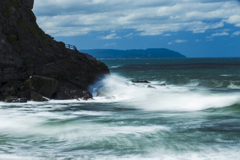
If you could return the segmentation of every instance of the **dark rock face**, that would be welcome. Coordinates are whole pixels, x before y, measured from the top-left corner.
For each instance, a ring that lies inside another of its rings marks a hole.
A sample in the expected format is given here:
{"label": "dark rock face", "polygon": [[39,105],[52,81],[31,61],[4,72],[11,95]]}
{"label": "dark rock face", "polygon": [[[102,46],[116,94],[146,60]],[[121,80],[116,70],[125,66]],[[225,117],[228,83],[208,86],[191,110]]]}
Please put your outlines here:
{"label": "dark rock face", "polygon": [[31,76],[29,80],[30,80],[29,87],[30,89],[35,91],[40,94],[48,98],[51,98],[53,93],[55,93],[57,91],[58,87],[58,81],[54,79],[50,78],[43,77],[39,76]]}
{"label": "dark rock face", "polygon": [[4,100],[4,102],[9,103],[26,103],[27,101],[27,99],[25,98],[20,98],[9,96],[10,97],[6,97]]}
{"label": "dark rock face", "polygon": [[64,86],[66,87],[60,87],[60,91],[59,89],[58,91],[54,96],[53,94],[53,99],[59,99],[63,100],[70,99],[76,99],[86,97],[92,98],[93,97],[91,93],[88,91],[84,91],[78,88],[75,88],[71,86],[66,86],[68,87]]}
{"label": "dark rock face", "polygon": [[47,101],[49,100],[45,97],[37,93],[38,92],[31,91],[31,99],[32,101],[36,101],[41,102]]}
{"label": "dark rock face", "polygon": [[33,9],[34,1],[35,0],[21,0],[23,5],[27,7],[29,9]]}
{"label": "dark rock face", "polygon": [[29,101],[31,96],[31,91],[32,90],[28,89],[24,91],[23,91],[18,94],[19,97],[23,98],[27,98]]}
{"label": "dark rock face", "polygon": [[82,100],[94,99],[90,96],[84,96],[83,95]]}
{"label": "dark rock face", "polygon": [[138,81],[140,80],[136,81],[131,81],[134,83],[151,83],[145,80]]}
{"label": "dark rock face", "polygon": [[[57,80],[50,78],[35,75],[33,76],[32,76],[24,82],[20,88],[18,93],[18,97],[28,99],[26,100],[41,101],[47,101],[50,99],[66,100],[67,99],[77,99],[81,98],[85,100],[90,99],[94,96],[88,91],[84,91],[81,89],[77,87],[67,83],[59,83]],[[9,95],[15,95],[14,88],[12,88],[6,87],[6,90],[12,94]]]}
{"label": "dark rock face", "polygon": [[[93,84],[96,79],[105,74],[109,74],[109,70],[105,64],[97,60],[90,55],[81,53],[76,50],[66,49],[64,42],[57,42],[50,36],[44,33],[39,27],[36,22],[36,18],[32,11],[34,0],[0,0],[0,100],[10,96],[24,97],[25,96],[29,97],[29,93],[28,89],[48,98],[59,97],[69,98],[74,95],[66,92],[61,88],[67,88],[70,90],[77,90],[82,91],[87,89],[89,85]],[[37,75],[43,78],[39,78],[26,81],[29,77]],[[79,92],[76,96],[80,97]],[[50,86],[50,90],[46,91]],[[37,86],[30,85],[32,84]]]}

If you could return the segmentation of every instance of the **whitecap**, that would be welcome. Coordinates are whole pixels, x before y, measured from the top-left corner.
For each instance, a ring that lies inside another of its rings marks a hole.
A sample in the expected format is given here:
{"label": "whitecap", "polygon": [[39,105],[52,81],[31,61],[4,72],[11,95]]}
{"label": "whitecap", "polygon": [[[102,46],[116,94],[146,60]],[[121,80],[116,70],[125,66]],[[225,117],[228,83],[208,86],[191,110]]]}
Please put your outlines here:
{"label": "whitecap", "polygon": [[233,89],[240,89],[240,86],[236,85],[231,82],[230,81],[230,86],[229,84],[228,88]]}
{"label": "whitecap", "polygon": [[118,65],[109,67],[111,69],[115,69],[121,67],[123,65]]}
{"label": "whitecap", "polygon": [[[101,84],[100,86],[104,88],[105,86],[105,90],[103,89],[101,94],[108,96],[113,96],[116,98],[105,101],[115,102],[117,101],[122,103],[124,105],[149,110],[179,110],[186,111],[203,110],[209,108],[215,108],[229,106],[239,102],[240,95],[235,93],[212,93],[206,89],[207,90],[192,90],[187,86],[182,86],[168,85],[168,87],[163,87],[155,85],[153,86],[157,89],[150,89],[145,86],[148,84],[139,84],[131,85],[129,84],[130,80],[116,75],[108,76],[100,82],[96,84]],[[95,100],[103,100],[102,96],[101,98],[95,98]]]}
{"label": "whitecap", "polygon": [[234,75],[228,74],[221,74],[220,76],[226,77],[230,77]]}

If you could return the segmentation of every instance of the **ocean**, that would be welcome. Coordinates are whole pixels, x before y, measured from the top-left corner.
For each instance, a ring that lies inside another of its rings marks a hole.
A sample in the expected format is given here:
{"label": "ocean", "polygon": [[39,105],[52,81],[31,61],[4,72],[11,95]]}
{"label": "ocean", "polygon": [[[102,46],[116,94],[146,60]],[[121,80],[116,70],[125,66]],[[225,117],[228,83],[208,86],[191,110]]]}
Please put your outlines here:
{"label": "ocean", "polygon": [[[113,160],[228,160],[240,160],[239,152],[240,148],[240,58],[185,58],[183,59],[123,59],[101,60],[111,69],[111,74],[105,77],[89,88],[94,96],[94,100],[85,101],[71,100],[60,101],[52,100],[48,102],[30,102],[23,104],[9,104],[0,102],[0,160]],[[151,83],[131,83],[137,80],[146,80]]]}

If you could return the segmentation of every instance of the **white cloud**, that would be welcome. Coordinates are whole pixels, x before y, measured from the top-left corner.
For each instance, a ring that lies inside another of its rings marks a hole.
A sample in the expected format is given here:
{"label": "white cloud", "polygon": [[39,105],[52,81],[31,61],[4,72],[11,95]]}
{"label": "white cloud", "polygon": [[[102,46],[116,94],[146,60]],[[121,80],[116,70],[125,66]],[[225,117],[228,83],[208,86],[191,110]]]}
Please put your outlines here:
{"label": "white cloud", "polygon": [[171,34],[165,34],[162,36],[171,36]]}
{"label": "white cloud", "polygon": [[159,35],[173,32],[184,31],[190,31],[194,33],[203,33],[208,30],[224,27],[225,22],[240,27],[240,8],[236,1],[226,0],[227,1],[199,0],[147,0],[79,0],[35,0],[35,6],[34,11],[36,14],[39,25],[48,33],[54,36],[70,36],[86,34],[91,32],[114,31],[126,29],[131,29],[138,32],[141,36],[152,35]]}
{"label": "white cloud", "polygon": [[240,15],[238,14],[234,15],[233,15],[229,17],[226,21],[228,23],[233,24],[238,27],[240,27]]}
{"label": "white cloud", "polygon": [[174,43],[184,43],[189,41],[182,39],[184,40],[178,39],[174,41],[176,42]]}
{"label": "white cloud", "polygon": [[226,32],[222,32],[220,33],[214,33],[210,36],[205,37],[209,39],[210,39],[214,37],[221,36],[228,36],[230,34]]}
{"label": "white cloud", "polygon": [[240,31],[235,31],[237,32],[232,33],[232,36],[236,36],[240,35]]}
{"label": "white cloud", "polygon": [[110,34],[106,36],[101,37],[101,39],[121,39],[121,37],[117,36],[116,33],[111,33],[113,34]]}
{"label": "white cloud", "polygon": [[128,34],[122,37],[132,37],[133,33],[130,33]]}
{"label": "white cloud", "polygon": [[221,32],[223,33],[215,33],[210,36],[216,37],[214,36],[226,36],[230,34],[226,32]]}
{"label": "white cloud", "polygon": [[176,39],[178,40],[172,41],[168,43],[169,45],[175,43],[183,43],[188,42],[188,40],[182,39]]}

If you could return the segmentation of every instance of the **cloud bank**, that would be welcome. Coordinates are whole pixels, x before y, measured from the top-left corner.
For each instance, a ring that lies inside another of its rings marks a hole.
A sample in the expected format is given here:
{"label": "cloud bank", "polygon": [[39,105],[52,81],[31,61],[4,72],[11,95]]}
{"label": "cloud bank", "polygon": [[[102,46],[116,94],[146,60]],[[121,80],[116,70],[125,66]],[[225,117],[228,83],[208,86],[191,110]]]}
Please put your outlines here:
{"label": "cloud bank", "polygon": [[[37,16],[38,24],[49,34],[56,36],[70,36],[85,35],[94,32],[101,32],[115,30],[124,30],[129,29],[142,36],[157,35],[170,35],[170,33],[181,31],[189,31],[195,33],[203,33],[209,30],[223,27],[226,24],[231,24],[237,27],[240,27],[240,11],[238,2],[234,0],[155,0],[82,0],[35,0],[35,6],[34,11]],[[120,37],[114,33],[109,34],[101,39],[119,39]]]}

